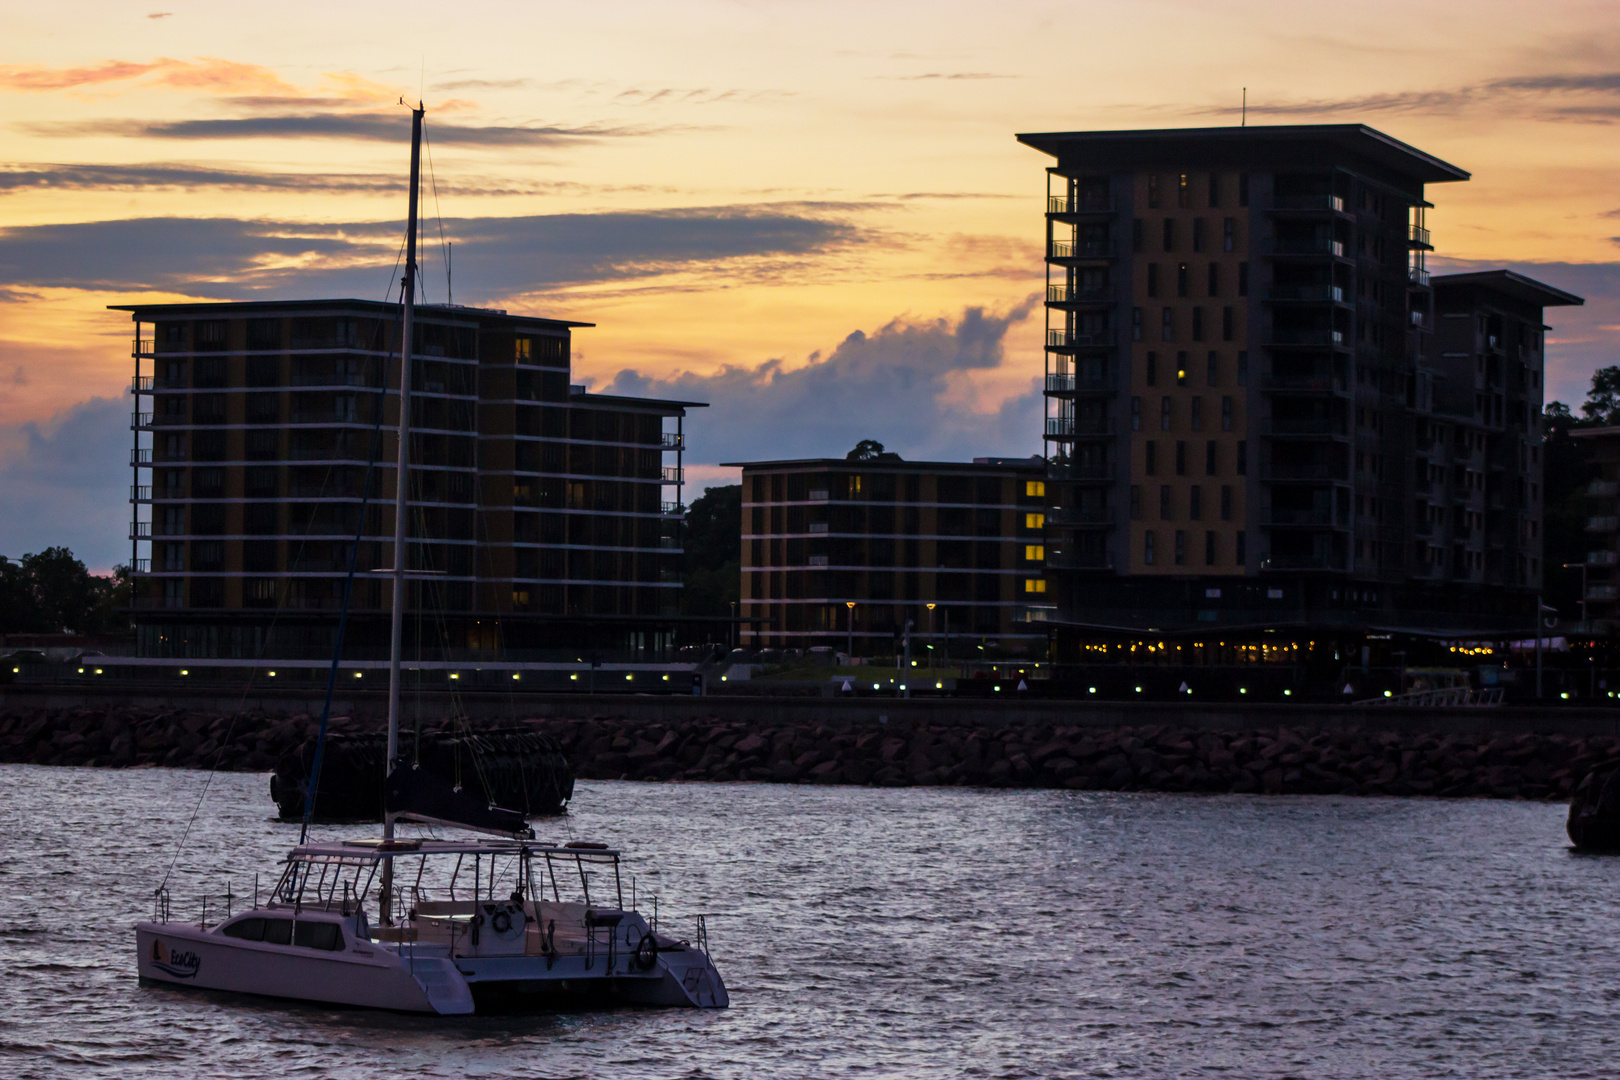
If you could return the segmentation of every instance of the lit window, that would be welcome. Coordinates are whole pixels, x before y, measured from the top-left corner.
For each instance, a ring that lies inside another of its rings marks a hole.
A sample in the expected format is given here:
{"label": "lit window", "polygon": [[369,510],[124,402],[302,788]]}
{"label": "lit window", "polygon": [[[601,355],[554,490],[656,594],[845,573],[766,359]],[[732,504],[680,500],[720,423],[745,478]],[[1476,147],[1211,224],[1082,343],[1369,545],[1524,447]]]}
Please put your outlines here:
{"label": "lit window", "polygon": [[1040,561],[1044,560],[1044,545],[1026,545],[1024,557],[1028,561]]}
{"label": "lit window", "polygon": [[1025,518],[1025,528],[1030,529],[1040,529],[1044,528],[1044,513],[1026,513]]}
{"label": "lit window", "polygon": [[1044,593],[1046,590],[1046,582],[1042,579],[1026,579],[1024,583],[1025,593]]}
{"label": "lit window", "polygon": [[516,359],[520,362],[529,360],[531,357],[531,340],[527,338],[518,338],[516,341]]}
{"label": "lit window", "polygon": [[1044,481],[1026,481],[1026,497],[1044,497],[1045,493],[1045,488]]}

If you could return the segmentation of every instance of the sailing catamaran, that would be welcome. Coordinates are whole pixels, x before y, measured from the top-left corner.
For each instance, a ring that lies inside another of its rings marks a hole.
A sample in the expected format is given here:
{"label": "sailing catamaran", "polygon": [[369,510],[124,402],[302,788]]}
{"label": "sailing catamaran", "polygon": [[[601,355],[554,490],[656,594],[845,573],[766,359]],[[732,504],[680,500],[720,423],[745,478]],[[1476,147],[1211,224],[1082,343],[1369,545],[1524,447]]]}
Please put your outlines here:
{"label": "sailing catamaran", "polygon": [[[726,1008],[730,996],[708,953],[707,926],[699,915],[693,937],[685,940],[660,931],[656,910],[650,921],[625,900],[619,852],[597,843],[550,844],[536,841],[521,813],[489,805],[401,761],[399,750],[400,662],[405,601],[408,439],[421,135],[425,110],[420,103],[414,110],[402,317],[400,393],[396,479],[390,674],[384,820],[381,838],[306,843],[321,758],[318,742],[307,798],[304,835],[291,852],[269,897],[244,909],[210,925],[206,902],[196,923],[173,918],[167,885],[158,887],[151,920],[136,923],[138,970],[142,982],[228,991],[307,1001],[447,1015],[522,1006],[569,1007],[606,1002]],[[414,821],[468,828],[497,837],[438,839],[396,837],[395,821]],[[379,919],[373,926],[366,911],[374,903]]]}

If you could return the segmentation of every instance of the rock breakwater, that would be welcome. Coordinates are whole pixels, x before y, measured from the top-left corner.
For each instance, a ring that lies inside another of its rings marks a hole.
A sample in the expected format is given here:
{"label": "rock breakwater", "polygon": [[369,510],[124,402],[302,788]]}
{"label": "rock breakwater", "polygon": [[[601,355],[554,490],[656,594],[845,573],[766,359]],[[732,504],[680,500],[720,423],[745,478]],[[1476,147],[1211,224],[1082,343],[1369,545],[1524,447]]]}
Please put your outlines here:
{"label": "rock breakwater", "polygon": [[[698,718],[656,723],[601,716],[588,719],[536,719],[519,722],[556,739],[579,778],[842,784],[889,786],[933,785],[1094,790],[1295,793],[1566,799],[1591,768],[1620,766],[1620,737],[1551,734],[1440,734],[1410,731],[1324,731],[1303,723],[1234,733],[1153,726],[1100,729],[1079,724],[881,724],[865,721],[830,724],[765,723]],[[161,766],[269,772],[279,757],[313,736],[318,718],[303,715],[85,708],[0,714],[0,761],[60,765],[120,767]],[[332,732],[377,731],[377,722],[345,717],[332,720]],[[423,731],[443,732],[449,725],[435,722]]]}

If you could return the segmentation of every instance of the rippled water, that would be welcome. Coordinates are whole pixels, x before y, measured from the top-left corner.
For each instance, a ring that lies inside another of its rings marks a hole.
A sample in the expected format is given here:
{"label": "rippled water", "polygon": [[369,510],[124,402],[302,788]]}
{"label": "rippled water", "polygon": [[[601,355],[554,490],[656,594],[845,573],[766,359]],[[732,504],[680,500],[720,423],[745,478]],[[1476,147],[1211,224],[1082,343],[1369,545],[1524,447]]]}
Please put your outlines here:
{"label": "rippled water", "polygon": [[[7,797],[0,839],[0,1074],[8,1077],[159,1076],[699,1077],[1026,1076],[1436,1077],[1613,1076],[1620,1070],[1620,860],[1573,856],[1566,848],[1559,806],[1510,802],[611,783],[581,783],[572,815],[552,836],[605,839],[626,850],[641,893],[658,893],[667,928],[688,933],[689,913],[714,910],[713,949],[735,1003],[730,1011],[630,1010],[550,1016],[434,1019],[263,1002],[138,986],[132,938],[204,781],[203,773],[0,766]],[[178,870],[177,903],[270,873],[297,829],[273,822],[264,776],[217,775]]]}

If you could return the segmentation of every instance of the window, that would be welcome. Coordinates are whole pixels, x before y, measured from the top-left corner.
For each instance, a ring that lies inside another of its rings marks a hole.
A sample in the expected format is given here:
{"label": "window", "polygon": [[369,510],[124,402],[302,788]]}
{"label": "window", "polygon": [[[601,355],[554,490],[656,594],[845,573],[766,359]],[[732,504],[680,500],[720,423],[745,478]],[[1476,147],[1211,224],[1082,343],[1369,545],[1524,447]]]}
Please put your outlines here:
{"label": "window", "polygon": [[1220,495],[1220,517],[1222,521],[1230,521],[1232,513],[1232,487],[1228,485],[1222,485]]}
{"label": "window", "polygon": [[1192,241],[1192,248],[1195,253],[1203,253],[1205,238],[1205,219],[1200,217],[1193,220]]}
{"label": "window", "polygon": [[1190,422],[1192,431],[1201,431],[1203,423],[1202,410],[1202,400],[1201,396],[1195,396],[1191,399]]}
{"label": "window", "polygon": [[1210,208],[1217,208],[1219,205],[1219,185],[1218,174],[1211,172],[1208,177],[1208,204]]}
{"label": "window", "polygon": [[1233,400],[1231,396],[1223,396],[1221,404],[1221,428],[1224,432],[1233,430],[1234,419],[1233,412]]}
{"label": "window", "polygon": [[1248,378],[1248,353],[1245,349],[1238,352],[1237,367],[1237,381],[1240,386],[1246,386]]}
{"label": "window", "polygon": [[1247,207],[1249,204],[1249,181],[1248,174],[1244,173],[1240,173],[1238,178],[1239,182],[1238,203],[1240,207]]}
{"label": "window", "polygon": [[1138,396],[1131,397],[1131,430],[1136,431],[1141,430],[1142,410],[1142,399]]}
{"label": "window", "polygon": [[1207,353],[1206,370],[1206,379],[1207,385],[1212,386],[1217,385],[1218,375],[1218,353],[1212,350]]}
{"label": "window", "polygon": [[515,358],[517,362],[522,363],[531,360],[531,339],[525,338],[517,338],[515,344]]}
{"label": "window", "polygon": [[1159,178],[1157,174],[1149,174],[1147,177],[1147,203],[1149,208],[1158,208],[1160,202],[1159,185]]}
{"label": "window", "polygon": [[1172,516],[1172,509],[1171,502],[1172,498],[1171,487],[1167,485],[1161,485],[1159,495],[1159,520],[1170,520]]}
{"label": "window", "polygon": [[1042,579],[1031,578],[1024,581],[1024,591],[1027,593],[1044,593],[1046,590],[1046,582]]}
{"label": "window", "polygon": [[1235,330],[1235,310],[1233,306],[1224,306],[1222,310],[1222,340],[1229,342],[1234,340]]}
{"label": "window", "polygon": [[1027,561],[1038,562],[1044,560],[1044,545],[1036,544],[1031,545],[1026,545],[1024,549],[1024,559]]}
{"label": "window", "polygon": [[1155,298],[1159,295],[1158,288],[1158,264],[1149,262],[1146,268],[1146,293],[1149,298]]}
{"label": "window", "polygon": [[1193,342],[1202,342],[1204,338],[1203,316],[1204,310],[1202,306],[1195,306],[1192,310],[1192,329],[1191,334]]}
{"label": "window", "polygon": [[1202,520],[1202,512],[1201,489],[1200,485],[1192,485],[1189,494],[1189,518],[1195,521]]}
{"label": "window", "polygon": [[1223,250],[1227,252],[1231,252],[1235,250],[1235,219],[1230,217],[1224,218],[1223,231]]}
{"label": "window", "polygon": [[1186,442],[1183,440],[1177,440],[1176,445],[1176,475],[1183,476],[1187,475],[1186,464]]}
{"label": "window", "polygon": [[1150,566],[1155,564],[1155,534],[1153,530],[1146,530],[1143,535],[1143,560],[1144,564]]}
{"label": "window", "polygon": [[1205,531],[1205,566],[1212,566],[1216,565],[1216,534],[1213,530]]}
{"label": "window", "polygon": [[1167,253],[1174,251],[1174,220],[1168,218],[1163,221],[1162,232],[1162,250]]}
{"label": "window", "polygon": [[1134,253],[1142,253],[1144,246],[1144,237],[1143,220],[1135,217],[1132,221],[1132,249]]}
{"label": "window", "polygon": [[1149,386],[1156,386],[1157,353],[1151,350],[1146,353],[1145,372],[1145,383]]}
{"label": "window", "polygon": [[1205,472],[1207,476],[1214,476],[1217,472],[1218,443],[1214,440],[1208,440],[1206,444],[1205,465]]}
{"label": "window", "polygon": [[1044,497],[1045,493],[1045,488],[1044,481],[1033,481],[1026,481],[1025,488],[1026,497]]}
{"label": "window", "polygon": [[1142,515],[1141,502],[1141,485],[1131,485],[1129,491],[1129,511],[1131,520],[1140,520]]}
{"label": "window", "polygon": [[1174,561],[1176,566],[1185,565],[1186,557],[1186,534],[1184,530],[1176,530],[1174,537]]}
{"label": "window", "polygon": [[1142,340],[1143,328],[1143,317],[1142,308],[1138,306],[1132,308],[1132,325],[1131,336],[1133,341],[1138,341]]}
{"label": "window", "polygon": [[1190,178],[1188,174],[1179,174],[1178,180],[1177,199],[1177,206],[1184,209],[1190,207]]}
{"label": "window", "polygon": [[1178,351],[1177,356],[1177,371],[1176,382],[1178,386],[1183,386],[1187,385],[1188,373],[1188,355],[1186,351]]}
{"label": "window", "polygon": [[1177,296],[1181,298],[1186,298],[1189,294],[1189,269],[1187,263],[1179,263],[1177,266]]}
{"label": "window", "polygon": [[1173,309],[1166,307],[1162,309],[1162,340],[1167,341],[1174,341]]}
{"label": "window", "polygon": [[1246,535],[1245,531],[1240,530],[1236,532],[1235,541],[1235,561],[1240,566],[1246,565]]}
{"label": "window", "polygon": [[1239,440],[1237,444],[1237,463],[1236,472],[1238,476],[1243,476],[1247,475],[1247,447],[1246,440]]}
{"label": "window", "polygon": [[1215,297],[1219,295],[1219,263],[1212,262],[1208,265],[1207,272],[1207,292],[1208,296]]}
{"label": "window", "polygon": [[1244,261],[1238,263],[1238,283],[1237,292],[1239,297],[1246,297],[1248,294],[1248,263]]}
{"label": "window", "polygon": [[1170,397],[1168,395],[1161,397],[1160,424],[1160,430],[1165,431],[1171,430],[1172,420],[1172,402]]}
{"label": "window", "polygon": [[1144,471],[1146,476],[1156,476],[1156,443],[1152,440],[1147,440],[1144,445]]}
{"label": "window", "polygon": [[1026,529],[1036,530],[1044,528],[1044,513],[1031,512],[1025,514],[1024,524]]}

